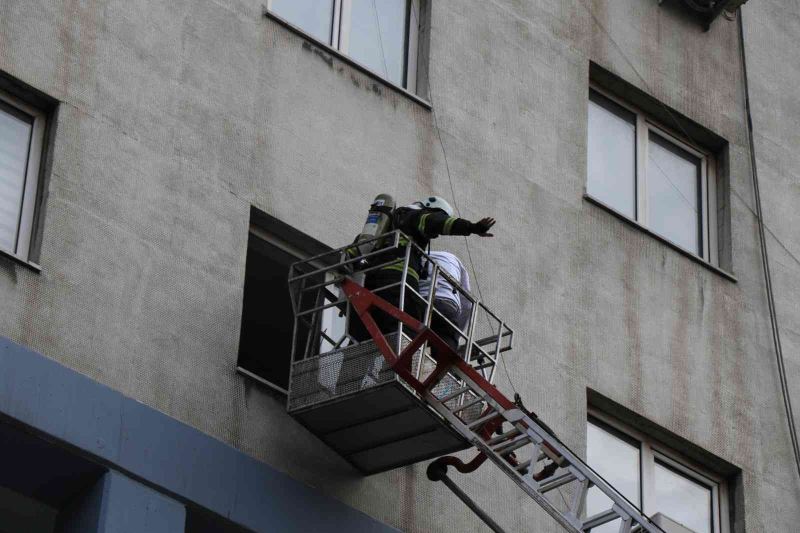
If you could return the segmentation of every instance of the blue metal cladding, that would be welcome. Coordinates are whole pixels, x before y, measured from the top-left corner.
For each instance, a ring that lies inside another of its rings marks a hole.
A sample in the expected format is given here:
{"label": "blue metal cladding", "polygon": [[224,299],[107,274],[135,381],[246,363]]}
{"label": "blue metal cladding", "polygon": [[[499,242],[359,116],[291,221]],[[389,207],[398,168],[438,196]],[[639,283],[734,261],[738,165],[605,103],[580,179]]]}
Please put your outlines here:
{"label": "blue metal cladding", "polygon": [[309,487],[221,442],[5,338],[0,336],[0,413],[16,421],[81,450],[103,465],[123,472],[185,503],[191,502],[256,531],[295,531],[384,533],[396,530]]}

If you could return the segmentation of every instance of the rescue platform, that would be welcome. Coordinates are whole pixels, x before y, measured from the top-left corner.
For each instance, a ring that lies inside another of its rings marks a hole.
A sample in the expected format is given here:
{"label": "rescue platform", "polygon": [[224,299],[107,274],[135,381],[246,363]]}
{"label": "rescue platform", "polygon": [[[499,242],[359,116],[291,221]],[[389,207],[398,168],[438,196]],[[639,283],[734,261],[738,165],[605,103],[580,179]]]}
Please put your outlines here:
{"label": "rescue platform", "polygon": [[[413,297],[425,310],[422,322],[429,326],[434,316],[446,320],[433,306],[433,295],[419,293],[410,282],[408,266],[411,253],[421,254],[427,264],[425,253],[412,245],[400,247],[405,238],[399,231],[381,238],[373,251],[347,255],[347,246],[292,265],[289,282],[295,316],[293,353],[287,409],[292,416],[363,473],[372,474],[461,450],[471,446],[409,386],[392,370],[373,340],[358,342],[350,335],[351,323],[357,316],[340,289],[345,278],[363,283],[364,275],[392,263],[397,264],[399,253],[402,263],[401,282],[373,291],[378,295],[399,285],[405,287],[403,301],[393,303],[402,311]],[[427,281],[433,287],[442,277],[451,284],[469,310],[467,323],[461,328],[447,321],[457,331],[460,355],[489,381],[493,381],[496,367],[503,352],[511,349],[513,331],[431,260]],[[410,371],[423,382],[436,366],[426,345],[421,345],[411,359]],[[460,394],[453,402],[461,402],[461,417],[466,420],[479,419],[483,404]],[[398,325],[395,332],[386,335],[386,339],[398,354],[410,341]],[[439,381],[434,393],[442,397],[461,384],[451,376]]]}

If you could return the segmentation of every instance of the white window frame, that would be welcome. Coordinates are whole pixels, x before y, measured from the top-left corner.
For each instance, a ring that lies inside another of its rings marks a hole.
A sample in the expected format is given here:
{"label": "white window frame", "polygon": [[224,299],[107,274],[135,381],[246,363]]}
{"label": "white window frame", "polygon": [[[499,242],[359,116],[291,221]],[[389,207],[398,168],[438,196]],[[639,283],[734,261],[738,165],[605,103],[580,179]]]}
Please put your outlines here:
{"label": "white window frame", "polygon": [[[640,453],[640,487],[642,503],[642,510],[646,515],[651,516],[658,512],[653,503],[655,499],[655,465],[656,459],[684,475],[711,489],[712,495],[712,512],[714,516],[714,526],[713,533],[730,533],[729,506],[727,484],[725,479],[692,461],[648,436],[626,425],[614,418],[596,409],[588,408],[588,416],[593,418],[638,442]],[[592,423],[588,418],[586,423]]]}
{"label": "white window frame", "polygon": [[[713,153],[696,145],[673,130],[654,120],[640,109],[624,101],[591,83],[589,101],[591,105],[591,93],[593,92],[635,115],[636,119],[636,143],[635,149],[636,172],[635,180],[636,210],[633,218],[621,213],[601,200],[595,199],[621,216],[630,220],[656,234],[673,245],[715,266],[719,264],[718,251],[717,216],[716,202],[717,194],[717,164]],[[671,241],[668,237],[648,228],[649,212],[647,189],[648,185],[647,172],[650,131],[699,159],[701,168],[700,185],[700,196],[702,253],[698,254],[698,250],[691,250]],[[586,195],[593,198],[586,189]]]}
{"label": "white window frame", "polygon": [[[323,44],[347,56],[350,61],[357,63],[359,67],[390,84],[397,85],[410,92],[416,94],[417,90],[417,69],[419,46],[420,0],[408,0],[408,5],[406,18],[405,73],[405,79],[403,84],[396,84],[373,70],[350,57],[349,52],[352,6],[352,0],[333,0],[333,15],[330,41]],[[280,14],[272,10],[273,0],[267,0],[267,10],[276,17],[281,18]],[[301,28],[287,22],[298,31],[318,42],[318,39],[310,35]],[[417,13],[417,25],[412,22],[413,13]]]}
{"label": "white window frame", "polygon": [[34,231],[34,225],[39,187],[39,177],[44,144],[44,137],[47,117],[45,113],[39,109],[31,106],[15,97],[0,91],[0,100],[5,104],[33,117],[32,131],[28,151],[26,172],[21,205],[21,210],[14,249],[0,248],[1,251],[23,262],[29,262],[30,252]]}

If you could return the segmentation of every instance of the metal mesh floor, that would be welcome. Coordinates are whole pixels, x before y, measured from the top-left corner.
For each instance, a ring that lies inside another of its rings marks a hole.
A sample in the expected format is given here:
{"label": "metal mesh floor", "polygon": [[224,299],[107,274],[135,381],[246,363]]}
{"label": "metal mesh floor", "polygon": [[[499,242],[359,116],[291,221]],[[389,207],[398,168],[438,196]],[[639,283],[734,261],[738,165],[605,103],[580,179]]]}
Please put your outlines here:
{"label": "metal mesh floor", "polygon": [[[320,403],[336,400],[386,384],[401,381],[389,367],[372,340],[352,347],[348,347],[294,363],[292,367],[290,388],[288,398],[288,411],[291,412],[311,407]],[[419,372],[422,379],[426,378],[432,371],[435,365],[433,361],[426,357],[419,350],[412,359],[412,372]],[[431,392],[440,397],[455,389],[457,384],[452,377],[446,376]],[[476,405],[464,411],[462,415],[465,419],[476,419],[480,414],[482,405]],[[404,334],[401,346],[406,346],[410,340]],[[386,337],[390,344],[394,344],[396,335]]]}
{"label": "metal mesh floor", "polygon": [[[294,363],[292,367],[288,404],[288,411],[311,431],[364,473],[372,473],[416,462],[467,447],[467,443],[458,435],[435,413],[429,410],[411,389],[390,369],[374,343],[370,341]],[[423,356],[420,350],[412,359],[412,371],[419,374],[422,380],[428,376],[435,366],[433,361]],[[459,384],[448,374],[431,391],[440,397],[457,388]],[[477,404],[465,410],[461,416],[466,420],[479,418],[483,405]],[[401,342],[405,345],[410,341],[404,337]]]}
{"label": "metal mesh floor", "polygon": [[309,407],[324,402],[340,398],[397,380],[396,374],[388,367],[385,360],[372,341],[330,352],[311,358],[296,362],[292,366],[288,405],[289,412]]}

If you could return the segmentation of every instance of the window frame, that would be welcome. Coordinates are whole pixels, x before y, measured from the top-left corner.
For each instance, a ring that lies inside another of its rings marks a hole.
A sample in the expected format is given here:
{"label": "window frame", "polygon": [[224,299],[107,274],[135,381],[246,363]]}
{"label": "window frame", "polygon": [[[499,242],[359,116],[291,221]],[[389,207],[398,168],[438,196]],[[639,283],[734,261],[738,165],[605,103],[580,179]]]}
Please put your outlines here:
{"label": "window frame", "polygon": [[731,533],[729,514],[728,484],[725,478],[700,465],[645,434],[596,409],[591,408],[587,409],[587,424],[592,423],[607,431],[603,426],[606,426],[612,430],[638,442],[640,451],[640,497],[642,504],[642,511],[650,517],[657,512],[653,507],[655,487],[655,464],[657,460],[684,476],[710,488],[712,495],[713,533]]}
{"label": "window frame", "polygon": [[[248,236],[252,235],[272,246],[294,257],[299,261],[303,260],[304,252],[287,241],[251,222],[248,229]],[[288,389],[261,376],[241,366],[237,355],[236,369],[237,373],[244,375],[284,395],[288,395]],[[289,354],[290,362],[291,367],[291,354]],[[245,278],[246,276],[246,265],[245,267]],[[288,271],[287,273],[287,284],[288,282]],[[238,342],[241,344],[241,337]]]}
{"label": "window frame", "polygon": [[[302,261],[316,254],[310,253],[302,248],[292,243],[290,239],[285,239],[279,234],[274,233],[262,227],[256,223],[250,222],[248,230],[248,237],[252,235],[268,244],[293,257],[298,261]],[[236,369],[237,373],[244,375],[284,395],[288,395],[288,389],[261,376],[239,364],[239,359],[237,354]],[[330,323],[333,324],[335,308],[328,309],[327,317],[323,313],[323,319],[332,319]],[[290,369],[290,375],[288,384],[291,385],[291,365],[294,365],[293,353],[288,354]],[[322,268],[326,265],[322,263],[313,262],[312,265]],[[288,289],[288,276],[289,272],[287,270],[287,291]],[[245,264],[245,279],[247,274]],[[292,336],[296,333],[292,330]],[[238,342],[241,344],[241,337]],[[323,339],[321,342],[328,342]]]}
{"label": "window frame", "polygon": [[26,264],[30,262],[31,250],[34,238],[38,202],[45,143],[45,135],[47,123],[47,113],[39,108],[30,105],[12,95],[0,90],[0,102],[32,118],[31,133],[28,149],[26,170],[25,174],[14,249],[10,250],[0,247],[0,252]]}
{"label": "window frame", "polygon": [[[351,26],[352,0],[333,0],[333,14],[331,24],[330,38],[328,42],[322,41],[302,28],[282,18],[281,14],[272,10],[273,0],[267,0],[266,10],[269,15],[278,19],[306,37],[322,44],[345,57],[360,68],[386,83],[417,97],[417,77],[419,50],[419,29],[421,14],[421,0],[406,0],[406,10],[404,36],[404,70],[402,83],[398,84],[355,59],[349,53],[349,42]],[[418,15],[418,24],[412,24],[411,20],[414,10]]]}
{"label": "window frame", "polygon": [[[592,100],[594,94],[635,115],[635,144],[634,148],[635,168],[634,192],[635,196],[635,213],[633,218],[629,217],[605,202],[589,194],[588,189],[589,174],[588,169],[589,162],[587,157],[587,176],[584,191],[586,196],[622,217],[658,236],[675,247],[715,267],[719,265],[716,197],[718,176],[716,156],[713,152],[695,144],[671,128],[650,117],[641,109],[625,101],[594,83],[590,83],[587,101],[587,105],[603,105]],[[699,206],[701,211],[700,218],[699,238],[701,242],[702,253],[687,248],[673,241],[667,236],[651,228],[648,222],[649,215],[648,202],[648,154],[651,132],[700,160],[700,191]]]}

